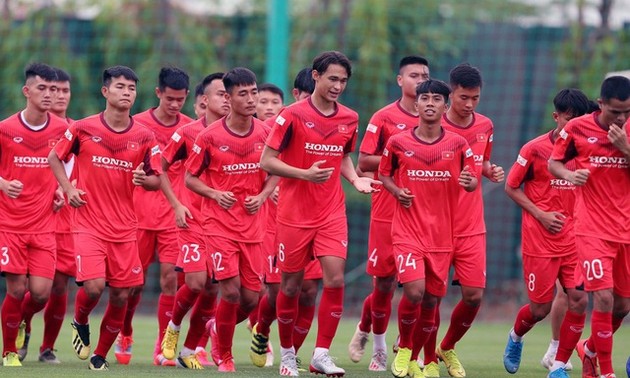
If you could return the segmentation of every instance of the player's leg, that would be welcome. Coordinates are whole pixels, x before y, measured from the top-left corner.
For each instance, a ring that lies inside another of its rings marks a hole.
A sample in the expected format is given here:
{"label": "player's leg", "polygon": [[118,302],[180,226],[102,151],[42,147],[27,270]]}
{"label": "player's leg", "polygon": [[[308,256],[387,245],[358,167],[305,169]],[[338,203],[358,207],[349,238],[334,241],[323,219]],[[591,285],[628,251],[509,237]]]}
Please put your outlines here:
{"label": "player's leg", "polygon": [[568,306],[568,296],[558,281],[556,284],[556,294],[553,301],[550,316],[551,330],[552,336],[548,348],[541,361],[541,365],[546,368],[550,369],[555,359],[559,343],[561,325],[565,317]]}
{"label": "player's leg", "polygon": [[[160,265],[160,286],[161,292],[158,301],[157,313],[158,325],[158,338],[153,356],[156,357],[161,353],[161,345],[166,329],[171,318],[172,310],[175,304],[175,295],[177,291],[177,273],[174,266],[177,262],[180,250],[177,233],[176,229],[157,231],[157,248],[158,258]],[[196,251],[192,250],[189,254],[200,257],[203,253],[201,250]]]}
{"label": "player's leg", "polygon": [[16,274],[7,272],[3,270],[5,276],[7,293],[2,304],[1,314],[3,342],[3,351],[2,353],[4,366],[21,366],[17,351],[16,342],[21,322],[21,305],[27,289],[27,278],[25,274]]}
{"label": "player's leg", "polygon": [[54,352],[54,345],[59,335],[63,322],[65,316],[68,298],[68,284],[70,276],[57,270],[54,277],[50,297],[44,309],[44,323],[43,340],[39,350],[39,361],[55,364],[60,363]]}
{"label": "player's leg", "polygon": [[[112,286],[110,281],[109,296],[109,301],[101,322],[99,337],[94,353],[90,358],[89,368],[92,370],[107,370],[108,368],[106,357],[122,327],[125,318],[127,303],[129,292],[129,288]],[[121,283],[113,283],[116,285]]]}
{"label": "player's leg", "polygon": [[585,321],[586,315],[585,311],[588,304],[588,297],[586,293],[583,289],[571,288],[572,285],[567,287],[568,309],[561,325],[557,351],[553,363],[550,367],[550,377],[556,376],[561,377],[568,369],[569,358],[575,349],[581,336]]}
{"label": "player's leg", "polygon": [[319,285],[321,281],[321,267],[317,268],[319,274],[312,275],[313,267],[309,266],[312,264],[319,265],[319,261],[312,261],[307,268],[305,274],[305,278],[302,285],[302,290],[300,294],[298,308],[298,315],[294,329],[293,343],[297,353],[303,344],[310,330],[315,314],[317,295],[319,290]]}

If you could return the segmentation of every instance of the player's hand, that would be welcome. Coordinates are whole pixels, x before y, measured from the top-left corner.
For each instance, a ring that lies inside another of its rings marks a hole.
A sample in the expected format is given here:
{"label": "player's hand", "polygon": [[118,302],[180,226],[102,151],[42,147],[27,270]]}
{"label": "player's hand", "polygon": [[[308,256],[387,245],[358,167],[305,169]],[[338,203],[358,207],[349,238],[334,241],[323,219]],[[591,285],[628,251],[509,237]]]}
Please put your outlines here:
{"label": "player's hand", "polygon": [[189,227],[187,221],[187,219],[193,219],[192,215],[189,209],[185,206],[180,204],[180,205],[175,208],[174,210],[175,214],[175,218],[177,227],[182,228],[187,228]]}
{"label": "player's hand", "polygon": [[504,181],[504,177],[505,175],[504,171],[502,167],[495,164],[492,164],[490,170],[490,176],[489,178],[492,182],[499,183]]}
{"label": "player's hand", "polygon": [[382,185],[382,182],[369,177],[357,177],[352,183],[355,188],[358,192],[367,194],[380,191],[381,190],[372,186],[374,185]]}
{"label": "player's hand", "polygon": [[5,184],[2,185],[2,190],[9,198],[13,198],[14,199],[18,198],[21,193],[23,189],[23,184],[18,180],[13,180],[9,181],[3,180],[1,181]]}
{"label": "player's hand", "polygon": [[471,171],[469,166],[467,164],[462,170],[460,173],[458,180],[459,183],[463,188],[468,189],[472,188],[474,181],[474,176]]}
{"label": "player's hand", "polygon": [[264,202],[264,199],[260,198],[262,197],[258,195],[256,196],[249,196],[245,198],[244,205],[245,208],[249,214],[254,214],[258,212]]}
{"label": "player's hand", "polygon": [[626,154],[630,153],[630,143],[628,142],[628,138],[626,132],[626,128],[625,123],[622,128],[615,124],[611,124],[609,127],[607,138],[617,149]]}
{"label": "player's hand", "polygon": [[61,210],[65,203],[65,199],[64,197],[63,190],[59,186],[54,193],[53,206],[53,212],[57,212]]}
{"label": "player's hand", "polygon": [[276,205],[278,204],[279,194],[279,186],[276,186],[274,189],[274,190],[269,198],[270,198],[272,202]]}
{"label": "player's hand", "polygon": [[327,161],[325,160],[321,160],[313,163],[313,164],[307,171],[306,169],[305,178],[307,180],[316,183],[322,183],[328,180],[331,176],[334,170],[334,167],[324,168],[319,167]]}
{"label": "player's hand", "polygon": [[546,230],[553,234],[555,234],[561,231],[563,226],[565,223],[566,216],[559,212],[553,211],[549,212],[543,212],[536,218],[543,226]]}
{"label": "player's hand", "polygon": [[573,184],[577,186],[581,186],[585,184],[587,181],[590,174],[590,171],[587,169],[577,169],[569,175],[568,180],[569,181]]}
{"label": "player's hand", "polygon": [[87,202],[81,197],[87,194],[82,190],[78,189],[73,186],[73,188],[66,192],[66,193],[68,200],[68,204],[73,207],[78,208],[86,204]]}
{"label": "player's hand", "polygon": [[132,171],[133,173],[133,177],[132,181],[134,185],[138,186],[142,186],[147,176],[147,175],[143,168],[144,168],[144,162],[142,162]]}
{"label": "player's hand", "polygon": [[226,210],[228,210],[233,206],[236,201],[236,198],[232,192],[221,192],[219,191],[214,195],[212,199],[214,199],[219,205],[220,206]]}
{"label": "player's hand", "polygon": [[411,206],[413,198],[415,198],[415,195],[411,194],[411,192],[406,188],[400,188],[396,194],[396,196],[397,200],[401,203],[403,207],[408,208]]}

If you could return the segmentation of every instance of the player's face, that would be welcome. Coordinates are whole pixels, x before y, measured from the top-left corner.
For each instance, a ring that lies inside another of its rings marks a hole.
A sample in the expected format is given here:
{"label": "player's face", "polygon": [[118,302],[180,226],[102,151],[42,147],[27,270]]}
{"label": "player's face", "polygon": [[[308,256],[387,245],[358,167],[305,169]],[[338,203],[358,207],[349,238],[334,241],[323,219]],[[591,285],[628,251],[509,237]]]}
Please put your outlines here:
{"label": "player's face", "polygon": [[348,75],[346,69],[342,66],[338,64],[332,64],[321,74],[315,70],[312,71],[312,76],[315,81],[315,89],[314,94],[316,94],[327,101],[332,102],[337,101],[338,98],[344,91],[348,81]]}
{"label": "player's face", "polygon": [[261,91],[258,95],[258,102],[256,108],[256,114],[259,119],[263,121],[269,118],[273,117],[278,114],[281,109],[283,105],[280,95],[274,93],[269,91]]}
{"label": "player's face", "polygon": [[193,105],[194,111],[197,119],[203,117],[206,113],[207,106],[206,102],[206,98],[204,95],[200,95],[198,96],[197,96]]}
{"label": "player's face", "polygon": [[134,104],[137,94],[135,81],[127,79],[123,76],[113,78],[109,86],[102,88],[102,92],[107,101],[108,105],[115,109],[122,110],[129,110]]}
{"label": "player's face", "polygon": [[419,113],[419,117],[426,123],[439,123],[441,120],[443,114],[446,110],[446,100],[443,95],[434,93],[423,93],[418,96],[417,101],[417,108]]}
{"label": "player's face", "polygon": [[176,90],[166,86],[162,92],[159,88],[156,88],[156,94],[159,99],[159,105],[160,109],[170,116],[177,116],[183,107],[188,93],[187,89]]}
{"label": "player's face", "polygon": [[230,105],[225,95],[226,93],[224,85],[222,80],[218,79],[212,81],[206,88],[205,93],[207,110],[207,114],[213,118],[217,119],[222,117],[228,114],[230,110]]}
{"label": "player's face", "polygon": [[57,82],[55,83],[57,89],[53,98],[51,109],[54,113],[61,114],[65,113],[68,107],[71,96],[70,82],[66,81],[64,82]]}
{"label": "player's face", "polygon": [[22,89],[22,91],[29,104],[39,111],[44,112],[51,108],[57,87],[55,82],[47,81],[39,76],[35,76],[34,78],[29,78]]}
{"label": "player's face", "polygon": [[455,86],[450,96],[450,107],[460,118],[466,118],[472,115],[476,108],[479,102],[481,89],[480,87],[472,88],[464,88],[460,86]]}
{"label": "player's face", "polygon": [[430,78],[429,73],[429,69],[427,66],[419,64],[411,64],[405,66],[401,68],[399,75],[397,77],[397,83],[401,88],[403,96],[415,98],[416,94],[416,87],[420,84],[426,81]]}
{"label": "player's face", "polygon": [[608,126],[615,124],[619,127],[623,127],[630,117],[630,98],[623,101],[614,98],[607,101],[599,100],[601,112],[599,116],[599,122],[603,125]]}
{"label": "player's face", "polygon": [[231,93],[225,95],[230,103],[231,111],[233,113],[242,116],[253,116],[256,112],[256,105],[258,101],[258,90],[256,84],[252,84],[248,85],[236,86],[232,88]]}
{"label": "player's face", "polygon": [[573,114],[569,112],[553,112],[553,117],[555,122],[556,122],[558,130],[562,130],[567,123],[573,118],[574,118]]}

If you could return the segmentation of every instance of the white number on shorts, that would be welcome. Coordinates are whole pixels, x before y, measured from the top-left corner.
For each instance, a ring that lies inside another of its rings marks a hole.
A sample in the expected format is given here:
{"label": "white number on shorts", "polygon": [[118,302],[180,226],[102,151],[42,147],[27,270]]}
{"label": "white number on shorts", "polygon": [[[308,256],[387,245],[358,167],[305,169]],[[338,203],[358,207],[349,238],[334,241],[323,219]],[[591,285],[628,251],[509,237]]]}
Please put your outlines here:
{"label": "white number on shorts", "polygon": [[374,248],[370,255],[368,261],[369,259],[370,263],[371,261],[374,268],[377,264],[378,257],[377,254],[377,248]]}
{"label": "white number on shorts", "polygon": [[222,271],[225,269],[222,265],[222,256],[221,252],[215,252],[212,256],[214,268],[215,271],[218,272]]}
{"label": "white number on shorts", "polygon": [[9,251],[8,247],[2,247],[1,249],[2,253],[2,257],[0,261],[0,264],[3,265],[7,265],[9,262],[10,261],[8,251]]}
{"label": "white number on shorts", "polygon": [[278,268],[276,267],[274,267],[274,256],[268,256],[269,268],[269,272],[272,273],[278,273]]}
{"label": "white number on shorts", "polygon": [[82,266],[81,263],[81,256],[79,255],[76,256],[77,264],[77,272],[81,272],[82,271],[81,266]]}
{"label": "white number on shorts", "polygon": [[278,257],[280,261],[284,262],[285,258],[285,254],[284,251],[285,247],[284,244],[280,243],[279,242],[278,251]]}
{"label": "white number on shorts", "polygon": [[[184,253],[183,262],[186,263],[190,263],[191,261],[195,262],[199,261],[201,256],[199,250],[199,245],[197,244],[185,244],[182,246],[182,250]],[[191,254],[191,250],[192,248],[192,252]]]}
{"label": "white number on shorts", "polygon": [[415,259],[412,258],[412,254],[410,253],[406,256],[406,260],[404,256],[400,255],[398,256],[399,266],[399,273],[402,273],[406,271],[407,267],[413,267],[414,271],[416,268],[416,263]]}
{"label": "white number on shorts", "polygon": [[535,283],[536,277],[534,273],[530,273],[528,277],[528,290],[533,292],[535,288]]}
{"label": "white number on shorts", "polygon": [[603,265],[600,259],[594,259],[591,261],[584,261],[584,266],[586,270],[586,277],[589,282],[595,279],[601,279],[604,275]]}

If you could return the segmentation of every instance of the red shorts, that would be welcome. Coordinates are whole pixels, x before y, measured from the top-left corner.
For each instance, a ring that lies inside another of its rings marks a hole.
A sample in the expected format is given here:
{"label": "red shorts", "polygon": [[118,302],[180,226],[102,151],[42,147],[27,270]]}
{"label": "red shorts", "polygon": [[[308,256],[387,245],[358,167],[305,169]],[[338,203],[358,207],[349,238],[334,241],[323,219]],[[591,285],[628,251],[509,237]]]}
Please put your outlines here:
{"label": "red shorts", "polygon": [[453,278],[454,283],[464,286],[481,288],[485,288],[486,284],[486,233],[480,234],[453,238],[454,247],[454,251],[452,255],[452,264],[455,270]]}
{"label": "red shorts", "polygon": [[215,279],[219,281],[235,277],[240,277],[242,287],[258,292],[262,288],[263,274],[263,260],[262,243],[247,243],[235,241],[231,239],[213,235],[208,237],[208,250],[210,251],[213,264],[213,274]]}
{"label": "red shorts", "polygon": [[576,253],[568,255],[554,258],[523,255],[523,275],[525,284],[530,301],[536,303],[548,303],[553,301],[556,279],[558,279],[563,288],[574,289],[583,283],[578,281],[580,281],[581,275],[578,270],[577,257]]}
{"label": "red shorts", "polygon": [[56,271],[57,271],[65,275],[75,277],[76,275],[76,271],[74,243],[74,235],[71,233],[55,233],[57,253],[56,264]]}
{"label": "red shorts", "polygon": [[398,280],[401,284],[424,279],[426,292],[438,297],[442,297],[446,295],[448,274],[450,265],[450,253],[441,252],[437,253],[425,252],[414,246],[406,244],[395,244],[393,247],[393,252],[396,257],[396,266],[398,274]]}
{"label": "red shorts", "polygon": [[111,287],[126,288],[142,285],[144,281],[143,271],[137,251],[137,241],[115,242],[107,241],[93,235],[84,233],[75,234],[75,257],[77,273],[76,278],[77,283],[93,279],[104,278]]}
{"label": "red shorts", "polygon": [[53,279],[55,271],[56,251],[55,237],[54,232],[38,234],[20,234],[0,231],[0,272],[21,275],[27,275]]}
{"label": "red shorts", "polygon": [[366,272],[370,275],[376,277],[390,277],[395,275],[397,271],[396,267],[396,263],[392,247],[392,241],[391,232],[392,222],[371,221],[370,224],[368,246],[368,259],[366,267]]}
{"label": "red shorts", "polygon": [[322,226],[314,228],[303,228],[285,225],[280,223],[277,224],[276,249],[278,254],[277,263],[280,270],[284,272],[293,273],[304,270],[308,263],[314,259],[324,256],[334,256],[346,259],[347,254],[348,236],[346,216],[342,216],[332,220]]}
{"label": "red shorts", "polygon": [[158,255],[158,261],[161,263],[169,263],[175,265],[180,251],[178,241],[177,228],[165,230],[154,230],[138,229],[137,232],[138,247],[140,259],[142,263],[143,270],[147,270],[149,266],[154,260],[156,250]]}
{"label": "red shorts", "polygon": [[264,282],[268,284],[275,284],[281,282],[281,274],[277,266],[276,261],[276,256],[275,241],[276,233],[267,231],[265,234],[263,242],[263,253],[264,259],[263,264],[264,278]]}
{"label": "red shorts", "polygon": [[585,291],[595,291],[613,288],[616,294],[626,298],[630,297],[630,244],[609,241],[592,237],[576,235],[576,243],[579,262],[584,279]]}
{"label": "red shorts", "polygon": [[208,254],[206,237],[204,235],[190,229],[178,229],[178,236],[179,253],[176,265],[176,269],[185,273],[201,272],[206,271],[209,275],[212,271],[212,266]]}

